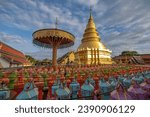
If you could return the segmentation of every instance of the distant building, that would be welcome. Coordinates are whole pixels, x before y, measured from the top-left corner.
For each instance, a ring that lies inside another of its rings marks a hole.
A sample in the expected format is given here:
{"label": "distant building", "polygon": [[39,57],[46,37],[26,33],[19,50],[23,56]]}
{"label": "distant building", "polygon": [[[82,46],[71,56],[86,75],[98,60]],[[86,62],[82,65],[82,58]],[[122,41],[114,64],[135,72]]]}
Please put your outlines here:
{"label": "distant building", "polygon": [[73,51],[71,51],[67,53],[66,54],[59,58],[58,57],[57,63],[63,65],[74,63],[75,57],[75,55]]}
{"label": "distant building", "polygon": [[13,48],[8,45],[3,43],[4,42],[0,42],[0,68],[16,67],[19,66],[29,66],[30,64],[27,60],[24,54],[21,52]]}
{"label": "distant building", "polygon": [[143,60],[145,64],[150,64],[150,54],[140,54],[140,55]]}
{"label": "distant building", "polygon": [[141,55],[143,54],[136,56],[129,56],[121,55],[113,57],[113,59],[115,62],[116,63],[130,64],[150,64],[150,55]]}
{"label": "distant building", "polygon": [[41,60],[37,60],[35,63],[36,66],[45,65],[43,66],[48,66],[52,65],[52,60],[46,59],[43,60],[39,61]]}

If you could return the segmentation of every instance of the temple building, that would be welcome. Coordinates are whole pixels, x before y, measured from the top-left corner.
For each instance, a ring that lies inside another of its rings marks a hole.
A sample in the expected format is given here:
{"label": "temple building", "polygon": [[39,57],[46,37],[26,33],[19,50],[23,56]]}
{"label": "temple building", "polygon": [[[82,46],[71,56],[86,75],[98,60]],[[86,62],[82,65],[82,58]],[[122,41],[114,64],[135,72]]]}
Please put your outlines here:
{"label": "temple building", "polygon": [[141,56],[126,56],[121,55],[113,57],[113,61],[117,64],[145,64],[145,63]]}
{"label": "temple building", "polygon": [[29,66],[31,65],[29,61],[28,61],[23,53],[15,49],[4,43],[0,41],[0,68],[7,68],[12,67],[25,66]]}
{"label": "temple building", "polygon": [[76,53],[75,54],[76,62],[79,64],[112,64],[111,53],[112,53],[109,49],[108,50],[105,46],[101,41],[101,39],[96,29],[95,22],[94,24],[94,19],[93,19],[91,11],[90,10],[90,15],[87,26],[86,27],[85,31],[83,35],[83,37],[81,41],[81,43],[78,48]]}
{"label": "temple building", "polygon": [[122,64],[150,64],[150,54],[140,54],[136,56],[129,56],[121,55],[113,57],[113,61],[117,64],[121,63]]}
{"label": "temple building", "polygon": [[58,58],[57,63],[60,65],[67,65],[65,64],[72,65],[70,64],[74,63],[75,57],[74,51],[71,51],[67,53],[62,56],[63,57]]}
{"label": "temple building", "polygon": [[150,64],[150,54],[140,54],[140,55],[142,58],[145,64]]}

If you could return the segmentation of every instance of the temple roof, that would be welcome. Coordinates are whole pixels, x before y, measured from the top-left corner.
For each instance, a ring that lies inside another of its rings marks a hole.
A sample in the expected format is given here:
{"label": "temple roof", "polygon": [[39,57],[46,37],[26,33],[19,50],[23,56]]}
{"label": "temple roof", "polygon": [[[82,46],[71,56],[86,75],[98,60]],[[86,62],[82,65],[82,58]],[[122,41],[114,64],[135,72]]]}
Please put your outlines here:
{"label": "temple roof", "polygon": [[2,42],[0,42],[0,49],[1,57],[2,57],[8,61],[12,62],[13,63],[24,64],[28,63],[28,62],[25,57],[25,55],[21,52],[17,50]]}
{"label": "temple roof", "polygon": [[69,57],[70,54],[75,52],[71,51],[69,52],[68,52],[59,58],[58,58],[57,62],[60,63],[65,59],[68,57]]}

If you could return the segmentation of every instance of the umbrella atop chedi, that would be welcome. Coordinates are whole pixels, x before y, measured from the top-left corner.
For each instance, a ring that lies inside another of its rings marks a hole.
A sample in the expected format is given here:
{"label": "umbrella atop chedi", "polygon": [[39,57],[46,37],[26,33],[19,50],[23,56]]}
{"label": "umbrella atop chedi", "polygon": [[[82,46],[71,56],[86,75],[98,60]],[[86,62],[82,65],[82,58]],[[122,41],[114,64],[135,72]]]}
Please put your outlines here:
{"label": "umbrella atop chedi", "polygon": [[57,49],[66,48],[71,46],[74,45],[75,38],[74,35],[64,30],[58,29],[57,30],[57,25],[56,28],[46,29],[41,29],[36,31],[32,34],[33,38],[33,42],[34,44],[39,46],[41,47],[48,48],[52,48],[53,52],[51,53],[53,54],[52,57],[52,64],[55,70],[56,70],[57,62]]}

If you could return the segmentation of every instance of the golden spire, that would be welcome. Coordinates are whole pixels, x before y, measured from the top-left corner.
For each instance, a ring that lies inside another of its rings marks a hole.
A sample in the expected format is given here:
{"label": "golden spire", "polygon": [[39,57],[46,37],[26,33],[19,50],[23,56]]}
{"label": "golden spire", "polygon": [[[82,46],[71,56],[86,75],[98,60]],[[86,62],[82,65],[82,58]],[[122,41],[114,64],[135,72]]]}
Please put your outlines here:
{"label": "golden spire", "polygon": [[79,64],[99,64],[99,63],[105,64],[109,64],[113,63],[111,61],[111,56],[110,58],[111,51],[105,47],[105,46],[101,41],[100,37],[96,29],[95,22],[94,24],[94,19],[92,15],[92,8],[90,5],[90,14],[87,25],[86,24],[86,28],[83,35],[83,38],[82,38],[80,46],[78,48],[76,53],[78,53],[74,56],[76,56]]}
{"label": "golden spire", "polygon": [[83,33],[82,43],[79,47],[78,49],[89,48],[90,48],[105,49],[106,49],[106,48],[100,40],[101,40],[99,35],[96,29],[96,28],[93,17],[92,16],[92,8],[90,5],[90,16],[87,24],[86,27],[84,34]]}
{"label": "golden spire", "polygon": [[93,19],[92,14],[92,6],[90,6],[90,18],[88,19]]}

